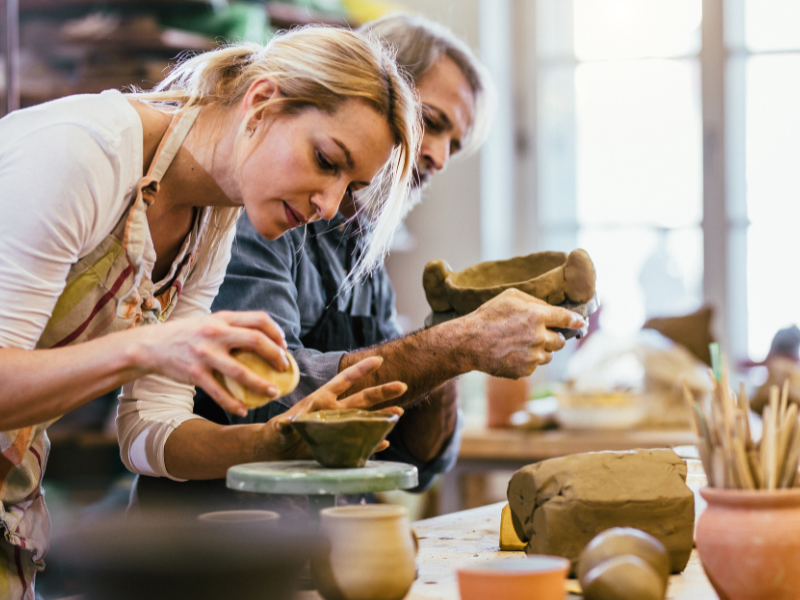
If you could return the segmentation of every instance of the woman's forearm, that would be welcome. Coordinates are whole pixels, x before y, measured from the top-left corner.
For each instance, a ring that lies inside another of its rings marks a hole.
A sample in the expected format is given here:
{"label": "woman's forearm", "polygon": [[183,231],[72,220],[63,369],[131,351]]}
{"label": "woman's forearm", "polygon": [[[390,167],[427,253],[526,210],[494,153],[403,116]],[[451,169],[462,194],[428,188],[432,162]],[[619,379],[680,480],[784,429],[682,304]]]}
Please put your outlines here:
{"label": "woman's forearm", "polygon": [[164,448],[164,461],[167,471],[172,477],[191,480],[224,478],[230,467],[239,464],[259,461],[274,460],[278,457],[271,457],[260,444],[263,438],[261,425],[221,425],[202,419],[191,419],[183,423],[169,435]]}
{"label": "woman's forearm", "polygon": [[56,418],[146,373],[137,357],[138,347],[131,339],[131,330],[108,335],[89,342],[57,349],[28,350],[0,347],[0,430],[9,430],[37,424]]}

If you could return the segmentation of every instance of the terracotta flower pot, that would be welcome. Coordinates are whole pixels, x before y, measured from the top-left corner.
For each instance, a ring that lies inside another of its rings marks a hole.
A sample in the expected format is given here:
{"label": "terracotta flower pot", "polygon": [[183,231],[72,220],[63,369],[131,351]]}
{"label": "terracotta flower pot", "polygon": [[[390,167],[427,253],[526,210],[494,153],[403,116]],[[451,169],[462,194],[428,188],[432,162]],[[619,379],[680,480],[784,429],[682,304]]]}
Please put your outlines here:
{"label": "terracotta flower pot", "polygon": [[765,491],[749,491],[707,488],[700,489],[700,493],[708,503],[708,507],[699,519],[696,532],[696,545],[705,571],[721,600],[786,600],[800,598],[800,489]]}

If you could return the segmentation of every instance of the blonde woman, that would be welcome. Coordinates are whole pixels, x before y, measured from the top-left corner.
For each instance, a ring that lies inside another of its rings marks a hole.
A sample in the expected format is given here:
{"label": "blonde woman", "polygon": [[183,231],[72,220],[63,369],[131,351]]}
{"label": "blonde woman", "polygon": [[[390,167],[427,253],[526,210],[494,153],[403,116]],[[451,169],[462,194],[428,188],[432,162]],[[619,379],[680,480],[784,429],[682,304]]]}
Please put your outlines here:
{"label": "blonde woman", "polygon": [[[228,263],[235,219],[243,207],[260,233],[271,240],[304,223],[333,217],[342,199],[359,191],[375,218],[374,242],[355,269],[356,278],[378,263],[401,214],[419,137],[418,108],[414,95],[381,44],[349,31],[309,27],[276,37],[266,46],[248,44],[228,47],[183,61],[154,92],[124,95],[116,91],[67,98],[13,113],[0,121],[0,478],[0,597],[34,599],[34,571],[41,570],[48,545],[49,521],[40,484],[50,449],[45,428],[61,415],[121,385],[125,402],[118,416],[126,450],[122,457],[130,469],[183,480],[201,465],[221,473],[236,461],[274,459],[293,451],[296,441],[281,423],[225,428],[191,417],[194,385],[202,385],[223,408],[239,415],[247,411],[214,380],[216,370],[261,393],[276,393],[271,385],[240,366],[229,354],[233,348],[253,349],[281,370],[287,364],[282,332],[264,312],[208,313]],[[372,358],[343,373],[300,404],[299,412],[328,406],[357,379],[375,370],[382,361]],[[349,405],[367,407],[402,395],[406,386],[396,381],[348,398]]]}

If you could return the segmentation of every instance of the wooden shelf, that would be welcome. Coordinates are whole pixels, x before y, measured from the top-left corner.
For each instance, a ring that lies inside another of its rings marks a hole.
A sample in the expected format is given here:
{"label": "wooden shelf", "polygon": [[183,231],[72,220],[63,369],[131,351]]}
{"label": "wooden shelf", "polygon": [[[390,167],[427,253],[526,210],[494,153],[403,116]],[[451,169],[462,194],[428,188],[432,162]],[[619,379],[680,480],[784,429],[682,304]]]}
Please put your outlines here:
{"label": "wooden shelf", "polygon": [[212,4],[211,0],[20,0],[20,12],[53,10],[69,8],[121,6],[138,7],[145,5],[208,5]]}
{"label": "wooden shelf", "polygon": [[343,27],[357,27],[359,24],[349,23],[342,18],[333,17],[307,8],[281,2],[272,1],[265,3],[265,7],[270,18],[270,22],[275,29],[285,29],[300,25],[319,24],[329,25]]}

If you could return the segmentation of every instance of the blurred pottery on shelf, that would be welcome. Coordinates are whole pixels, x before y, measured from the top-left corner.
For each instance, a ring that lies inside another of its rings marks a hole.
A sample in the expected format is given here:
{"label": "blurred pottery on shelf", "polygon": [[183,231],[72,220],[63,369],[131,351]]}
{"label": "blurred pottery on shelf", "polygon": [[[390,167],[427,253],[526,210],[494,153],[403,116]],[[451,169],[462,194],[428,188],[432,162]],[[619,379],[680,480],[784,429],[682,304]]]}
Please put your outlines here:
{"label": "blurred pottery on shelf", "polygon": [[399,419],[397,415],[380,412],[372,412],[355,409],[325,410],[295,416],[292,420],[292,425],[308,446],[315,459],[326,468],[346,468],[363,467],[369,457],[392,429]]}
{"label": "blurred pottery on shelf", "polygon": [[599,429],[622,430],[632,428],[640,424],[647,418],[648,412],[647,403],[643,394],[622,391],[608,392],[575,392],[567,390],[562,390],[556,394],[559,404],[556,414],[556,420],[563,429]]}
{"label": "blurred pottery on shelf", "polygon": [[474,564],[457,569],[457,577],[461,600],[485,600],[489,599],[518,600],[527,600],[533,598],[537,600],[563,600],[565,596],[565,580],[570,567],[570,561],[562,557],[541,555],[530,555],[525,558],[516,558],[493,562]]}
{"label": "blurred pottery on shelf", "polygon": [[709,505],[700,518],[696,529],[696,546],[707,576],[722,600],[786,600],[800,598],[800,489],[762,490],[745,490],[719,489],[707,487],[699,491]]}
{"label": "blurred pottery on shelf", "polygon": [[325,600],[403,600],[416,577],[415,557],[417,550],[417,542],[409,523],[406,509],[400,506],[384,505],[362,505],[330,508],[320,511],[320,527],[329,543],[329,551],[319,553],[312,558],[311,569],[312,579],[319,592]]}
{"label": "blurred pottery on shelf", "polygon": [[487,427],[492,428],[510,427],[512,423],[511,418],[513,414],[525,408],[528,395],[528,379],[522,378],[517,380],[488,376],[486,384],[487,402]]}

